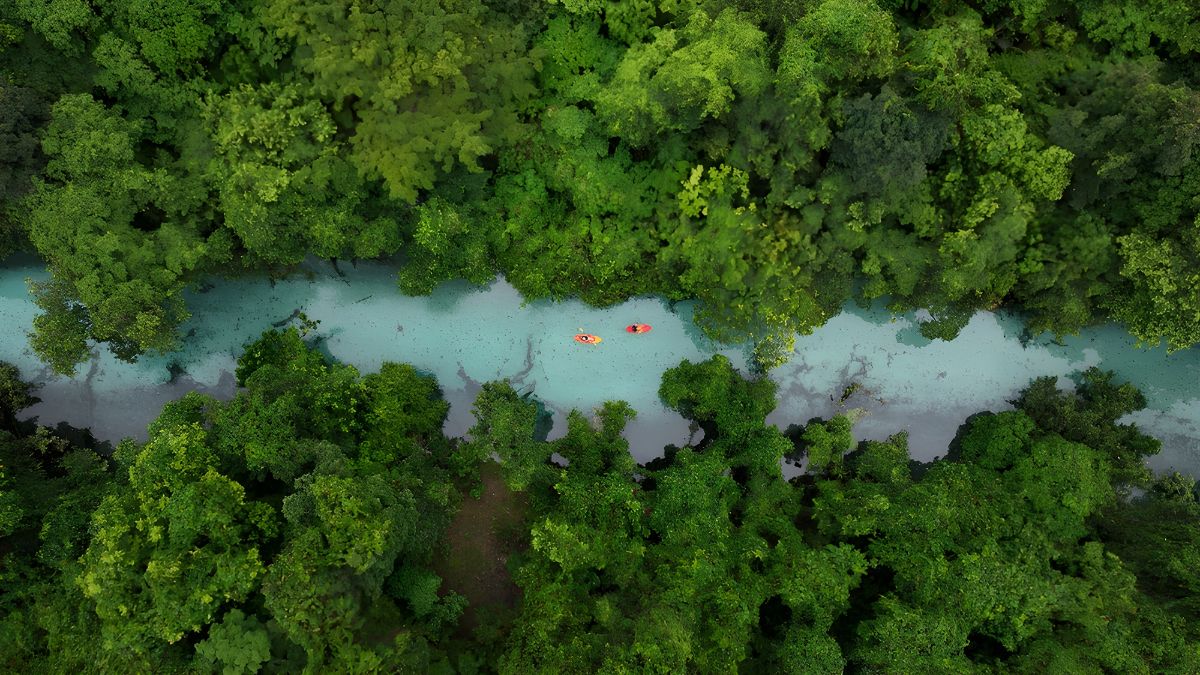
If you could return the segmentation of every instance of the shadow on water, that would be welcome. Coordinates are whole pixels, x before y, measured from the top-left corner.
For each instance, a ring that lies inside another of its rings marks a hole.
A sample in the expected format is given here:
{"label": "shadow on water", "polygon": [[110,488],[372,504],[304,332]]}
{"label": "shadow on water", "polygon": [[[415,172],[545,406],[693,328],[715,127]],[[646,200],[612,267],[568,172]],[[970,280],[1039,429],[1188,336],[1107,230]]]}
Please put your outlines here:
{"label": "shadow on water", "polygon": [[[549,435],[553,427],[554,421],[553,411],[545,405],[545,403],[536,398],[530,399],[535,403],[537,412],[536,420],[534,430],[534,441],[543,442],[547,441]],[[527,394],[524,398],[529,398]]]}
{"label": "shadow on water", "polygon": [[842,309],[842,314],[855,317],[876,326],[886,326],[894,324],[902,324],[895,334],[895,342],[908,347],[922,348],[933,344],[934,340],[923,335],[921,331],[921,323],[932,318],[927,310],[914,310],[903,312],[894,312],[887,307],[887,298],[876,298],[866,307],[854,302],[847,302]]}
{"label": "shadow on water", "polygon": [[695,318],[699,303],[691,300],[671,302],[660,298],[663,304],[680,319],[684,333],[698,351],[712,353],[731,346],[721,344],[708,337],[696,322]]}
{"label": "shadow on water", "polygon": [[932,344],[933,340],[925,336],[921,333],[919,321],[910,321],[908,326],[899,330],[896,334],[896,342],[902,345],[917,348],[921,348],[926,347]]}
{"label": "shadow on water", "polygon": [[337,363],[338,359],[333,355],[328,346],[328,342],[330,338],[335,336],[345,330],[340,328],[330,331],[325,334],[318,334],[306,336],[303,340],[308,346],[316,351],[324,357],[329,363]]}
{"label": "shadow on water", "polygon": [[913,319],[914,312],[899,314],[887,309],[887,297],[875,298],[867,307],[854,302],[846,302],[842,309],[842,313],[860,318],[868,322],[878,325],[890,324],[894,319],[903,316]]}
{"label": "shadow on water", "polygon": [[[479,285],[463,280],[454,280],[439,284],[427,298],[425,305],[435,313],[448,314],[455,312],[456,308],[463,299],[475,294],[488,292],[495,284],[495,280],[485,285]],[[398,287],[396,292],[401,292]]]}

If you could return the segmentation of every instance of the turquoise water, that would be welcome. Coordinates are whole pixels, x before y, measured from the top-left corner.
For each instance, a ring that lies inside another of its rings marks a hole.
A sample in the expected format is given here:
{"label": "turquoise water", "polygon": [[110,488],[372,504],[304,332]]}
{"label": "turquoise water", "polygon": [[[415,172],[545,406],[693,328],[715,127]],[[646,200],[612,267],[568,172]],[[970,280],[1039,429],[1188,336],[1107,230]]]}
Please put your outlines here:
{"label": "turquoise water", "polygon": [[[656,395],[661,373],[684,358],[698,360],[720,352],[745,369],[743,349],[712,344],[692,325],[690,303],[671,306],[657,298],[640,298],[602,310],[576,302],[523,302],[516,291],[501,279],[484,288],[457,282],[443,285],[430,297],[406,297],[397,292],[393,267],[363,263],[339,276],[329,264],[312,263],[305,274],[273,284],[265,279],[216,281],[209,291],[191,293],[187,301],[194,317],[183,326],[184,351],[123,364],[103,350],[73,378],[54,377],[31,355],[26,336],[35,313],[23,279],[46,276],[35,260],[0,270],[0,358],[17,364],[24,375],[38,383],[44,401],[26,412],[50,424],[62,421],[91,428],[99,438],[140,437],[163,403],[193,388],[231,397],[233,360],[244,344],[298,310],[321,322],[318,330],[331,356],[370,372],[386,360],[407,362],[437,377],[452,407],[446,433],[462,436],[471,425],[470,404],[481,382],[508,376],[520,390],[532,392],[556,414],[552,438],[563,431],[562,416],[571,408],[589,410],[606,400],[623,399],[640,412],[627,431],[632,451],[641,461],[659,455],[666,443],[684,444],[692,435],[685,420],[663,408]],[[850,307],[812,335],[800,337],[793,359],[770,374],[780,385],[780,404],[768,421],[784,426],[854,407],[865,413],[854,429],[858,438],[879,438],[907,429],[913,454],[921,460],[939,456],[966,416],[984,409],[998,410],[1035,375],[1066,376],[1095,364],[1115,371],[1144,390],[1150,405],[1133,420],[1165,441],[1164,452],[1150,462],[1155,469],[1175,468],[1200,475],[1200,349],[1167,355],[1164,348],[1142,349],[1121,328],[1096,328],[1057,344],[1041,339],[1022,345],[1020,320],[1001,314],[979,312],[954,342],[923,340],[916,330],[916,316]],[[571,339],[580,329],[605,338],[600,345],[579,345]],[[646,335],[627,335],[623,326],[635,322],[650,323],[655,329]],[[843,403],[834,400],[853,382],[859,391]]]}

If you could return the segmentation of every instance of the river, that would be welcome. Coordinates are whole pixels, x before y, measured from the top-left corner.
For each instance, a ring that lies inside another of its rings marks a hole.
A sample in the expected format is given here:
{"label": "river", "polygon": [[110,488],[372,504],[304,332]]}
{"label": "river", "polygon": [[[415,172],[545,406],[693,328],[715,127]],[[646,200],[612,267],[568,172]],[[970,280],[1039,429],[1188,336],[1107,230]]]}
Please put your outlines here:
{"label": "river", "polygon": [[[52,375],[31,353],[26,336],[36,312],[24,280],[46,278],[45,269],[33,259],[9,259],[0,274],[0,360],[12,362],[36,385],[42,401],[23,413],[51,425],[61,422],[88,428],[100,439],[140,438],[163,404],[194,388],[224,398],[234,395],[233,366],[243,345],[298,310],[317,320],[325,348],[334,358],[372,372],[384,361],[406,362],[437,377],[452,408],[444,429],[451,436],[462,436],[472,424],[471,403],[482,382],[506,377],[544,402],[555,417],[550,439],[564,432],[564,413],[572,408],[589,410],[606,400],[625,399],[640,413],[625,431],[633,454],[641,462],[660,455],[665,444],[695,440],[685,420],[664,408],[656,396],[661,373],[684,359],[698,360],[722,352],[740,369],[747,367],[743,348],[711,343],[691,322],[693,305],[641,297],[601,310],[578,302],[523,301],[502,278],[483,288],[460,282],[445,283],[429,297],[405,297],[396,288],[394,267],[378,263],[342,264],[340,273],[329,263],[311,262],[302,273],[275,283],[265,278],[217,280],[186,298],[193,317],[181,328],[186,337],[181,352],[123,363],[103,349],[71,379]],[[1054,375],[1067,387],[1070,375],[1093,365],[1112,370],[1144,391],[1149,408],[1129,417],[1164,442],[1164,450],[1148,462],[1157,472],[1172,468],[1200,476],[1200,348],[1167,354],[1165,348],[1143,348],[1119,326],[1096,327],[1056,344],[1046,335],[1023,344],[1021,320],[1005,313],[978,312],[955,341],[927,340],[918,334],[916,314],[895,315],[878,306],[865,310],[851,305],[811,335],[799,337],[793,359],[769,374],[779,385],[779,405],[767,420],[782,427],[849,408],[866,410],[854,430],[858,439],[880,439],[901,430],[908,431],[912,456],[923,461],[942,455],[963,419],[980,410],[1000,410],[1033,376]],[[577,345],[571,337],[581,330],[604,337],[600,345]],[[624,326],[635,321],[653,325],[653,331],[642,336],[624,333]],[[836,400],[854,382],[857,392],[844,402]]]}

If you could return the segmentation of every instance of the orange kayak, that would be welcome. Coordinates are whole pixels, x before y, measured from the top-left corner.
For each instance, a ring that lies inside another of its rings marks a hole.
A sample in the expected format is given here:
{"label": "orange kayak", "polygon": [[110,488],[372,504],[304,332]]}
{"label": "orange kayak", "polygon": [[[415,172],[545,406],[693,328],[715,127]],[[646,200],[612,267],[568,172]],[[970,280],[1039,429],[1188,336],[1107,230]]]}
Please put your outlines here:
{"label": "orange kayak", "polygon": [[591,334],[581,333],[574,336],[574,341],[584,344],[597,344],[603,341],[601,337]]}
{"label": "orange kayak", "polygon": [[638,323],[639,324],[633,324],[626,327],[626,331],[630,333],[645,333],[651,331],[652,329],[651,325]]}

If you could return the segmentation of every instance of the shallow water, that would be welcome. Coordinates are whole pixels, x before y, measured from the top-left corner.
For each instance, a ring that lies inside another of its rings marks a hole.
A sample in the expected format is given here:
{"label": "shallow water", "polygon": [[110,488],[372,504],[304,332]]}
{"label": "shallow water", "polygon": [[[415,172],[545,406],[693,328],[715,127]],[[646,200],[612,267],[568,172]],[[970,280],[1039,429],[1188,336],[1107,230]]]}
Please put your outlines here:
{"label": "shallow water", "polygon": [[[452,408],[445,431],[462,436],[471,425],[470,405],[481,382],[508,376],[519,390],[532,392],[556,414],[551,439],[562,433],[565,410],[590,409],[606,400],[624,399],[640,413],[626,431],[634,456],[643,461],[661,454],[665,443],[684,444],[693,436],[685,420],[663,408],[656,395],[662,372],[684,359],[699,360],[719,351],[744,370],[746,362],[742,348],[712,344],[691,324],[692,305],[642,297],[605,310],[575,302],[522,302],[518,293],[501,279],[484,288],[458,282],[445,284],[429,297],[405,297],[397,291],[393,267],[363,263],[339,276],[329,264],[313,263],[306,274],[273,283],[265,279],[217,280],[209,291],[189,293],[188,305],[194,316],[181,329],[187,335],[182,352],[122,363],[103,350],[73,378],[54,377],[31,355],[26,336],[36,311],[23,279],[47,276],[37,261],[10,261],[0,276],[0,358],[14,363],[39,386],[43,401],[25,412],[49,425],[61,421],[91,429],[98,438],[144,437],[145,427],[165,403],[194,388],[226,398],[234,393],[233,365],[243,345],[298,310],[321,322],[318,330],[331,356],[370,372],[384,361],[403,361],[437,377]],[[780,385],[780,404],[768,419],[782,427],[852,407],[867,411],[855,428],[857,438],[879,438],[907,429],[913,456],[925,460],[942,454],[964,418],[983,409],[1000,410],[1033,376],[1067,376],[1095,364],[1114,371],[1143,389],[1150,405],[1133,420],[1164,440],[1164,451],[1149,462],[1157,471],[1170,467],[1200,475],[1200,349],[1167,355],[1164,348],[1143,349],[1118,326],[1099,327],[1056,345],[1045,339],[1022,345],[1019,319],[981,311],[953,342],[923,340],[916,329],[916,317],[851,306],[811,335],[799,338],[793,360],[770,374]],[[604,337],[600,345],[579,345],[571,339],[580,329]],[[623,326],[635,322],[650,323],[655,329],[646,335],[627,335]],[[835,401],[852,382],[859,390],[845,402]],[[171,363],[183,372],[172,380]]]}

